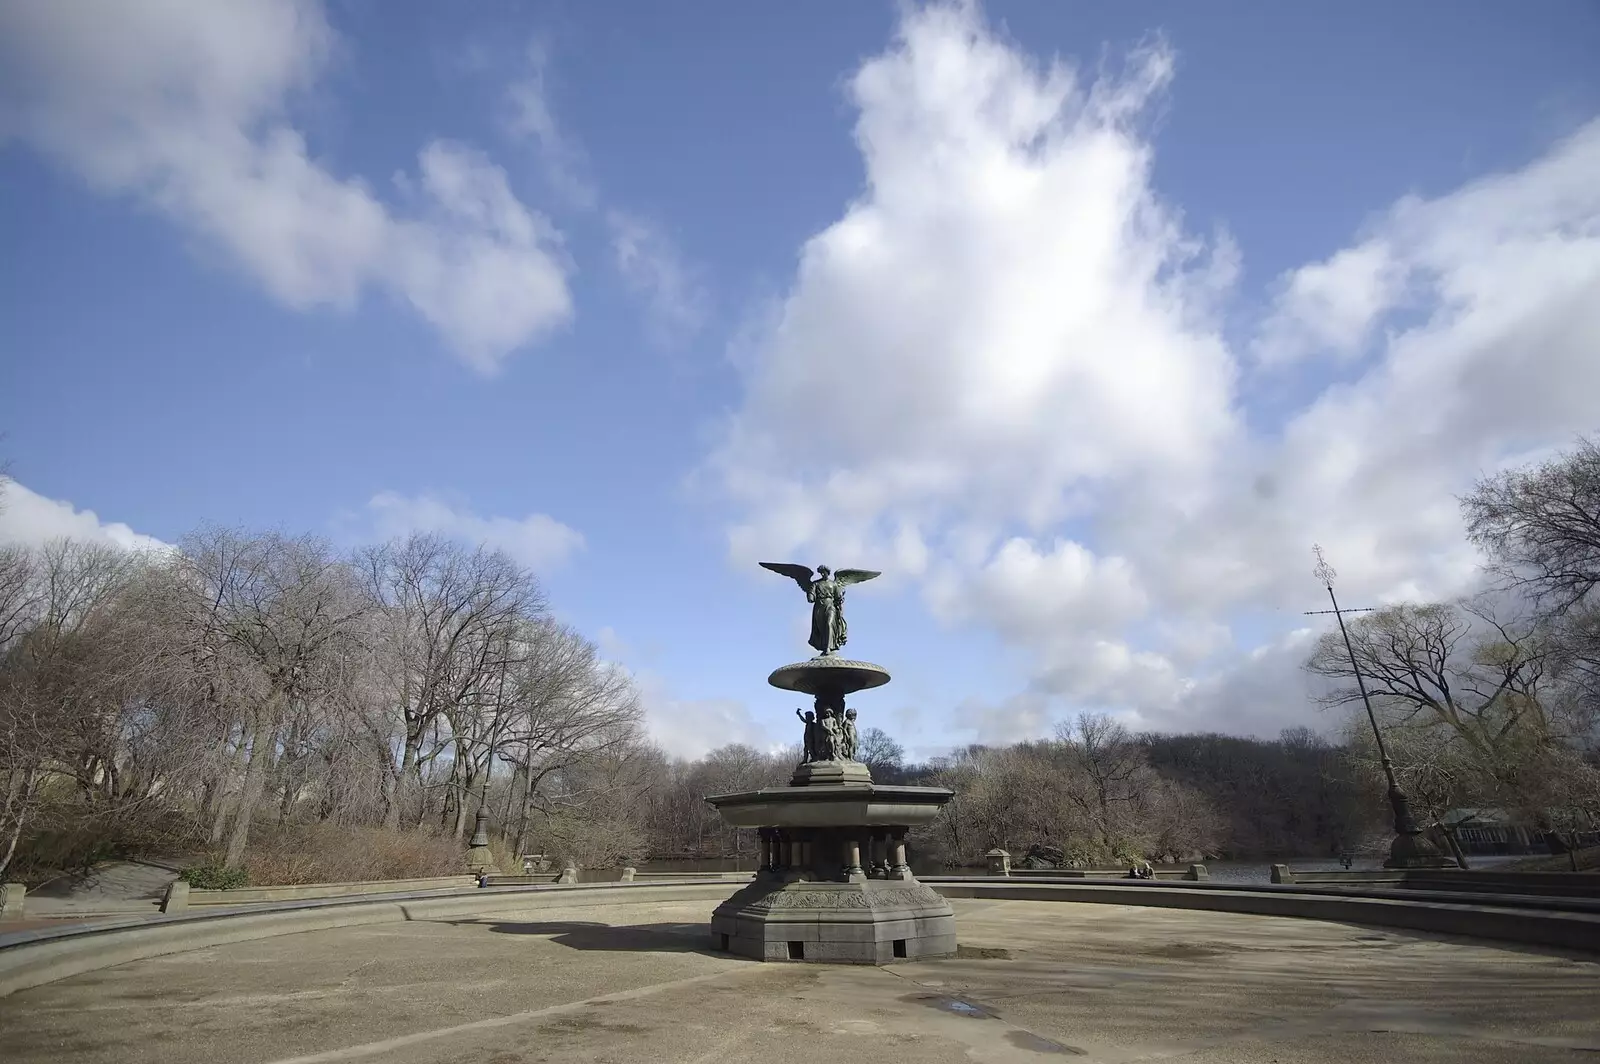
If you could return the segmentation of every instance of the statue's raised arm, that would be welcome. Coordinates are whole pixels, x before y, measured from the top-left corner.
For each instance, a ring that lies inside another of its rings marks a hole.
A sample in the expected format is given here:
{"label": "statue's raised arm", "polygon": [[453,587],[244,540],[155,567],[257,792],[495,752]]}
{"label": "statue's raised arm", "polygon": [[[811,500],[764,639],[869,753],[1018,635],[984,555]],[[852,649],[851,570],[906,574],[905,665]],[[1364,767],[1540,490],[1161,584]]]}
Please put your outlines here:
{"label": "statue's raised arm", "polygon": [[818,566],[814,573],[810,567],[798,564],[760,562],[762,567],[795,580],[812,604],[812,623],[809,644],[823,655],[833,655],[847,640],[847,628],[843,615],[844,587],[876,578],[881,572],[861,569],[845,569],[835,573],[827,566]]}

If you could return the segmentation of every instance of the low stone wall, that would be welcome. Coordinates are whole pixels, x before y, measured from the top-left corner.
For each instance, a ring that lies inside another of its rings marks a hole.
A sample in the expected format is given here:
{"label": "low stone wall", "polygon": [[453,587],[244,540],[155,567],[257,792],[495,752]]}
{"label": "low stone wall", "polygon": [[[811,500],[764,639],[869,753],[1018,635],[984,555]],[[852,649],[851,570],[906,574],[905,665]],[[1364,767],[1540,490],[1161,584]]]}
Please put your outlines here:
{"label": "low stone wall", "polygon": [[162,910],[166,912],[182,911],[183,906],[175,905],[176,897],[186,894],[186,907],[213,906],[234,906],[260,903],[331,898],[388,893],[412,893],[420,891],[460,889],[477,886],[477,876],[463,875],[382,881],[246,887],[223,890],[199,889],[170,889]]}
{"label": "low stone wall", "polygon": [[[754,873],[684,872],[641,872],[628,868],[614,870],[601,870],[614,872],[617,878],[608,882],[748,882],[754,878]],[[529,886],[562,881],[561,876],[545,873],[528,875],[489,874],[482,877],[481,885],[487,887],[510,886]],[[574,879],[568,882],[578,882]]]}
{"label": "low stone wall", "polygon": [[570,886],[549,884],[532,888],[487,890],[474,887],[455,892],[282,902],[252,910],[213,910],[175,915],[124,918],[114,923],[37,929],[0,935],[0,996],[67,977],[144,958],[191,951],[229,943],[342,927],[426,919],[466,918],[532,909],[697,900],[720,902],[730,894],[731,883],[613,883]]}
{"label": "low stone wall", "polygon": [[1354,871],[1296,871],[1285,865],[1272,865],[1271,879],[1273,883],[1355,887],[1394,886],[1409,889],[1517,894],[1533,896],[1587,898],[1600,899],[1600,874],[1563,872],[1515,872],[1490,869],[1393,869]]}
{"label": "low stone wall", "polygon": [[[1022,878],[1037,877],[1064,878],[1130,879],[1127,869],[1096,870],[1092,869],[1029,869],[1012,866],[1006,872],[992,872],[991,875]],[[1162,881],[1201,881],[1209,878],[1205,865],[1196,864],[1183,868],[1154,868],[1154,879]]]}
{"label": "low stone wall", "polygon": [[1553,898],[1541,907],[1522,906],[1508,900],[1496,905],[1473,899],[1405,898],[1409,890],[1375,891],[1366,896],[1347,890],[1323,891],[1313,887],[1251,888],[1247,885],[1195,884],[1181,887],[1147,882],[1072,882],[1038,883],[1010,881],[996,877],[925,877],[921,880],[948,897],[1004,900],[1064,901],[1182,908],[1311,919],[1408,929],[1600,953],[1600,909],[1574,899],[1564,908]]}

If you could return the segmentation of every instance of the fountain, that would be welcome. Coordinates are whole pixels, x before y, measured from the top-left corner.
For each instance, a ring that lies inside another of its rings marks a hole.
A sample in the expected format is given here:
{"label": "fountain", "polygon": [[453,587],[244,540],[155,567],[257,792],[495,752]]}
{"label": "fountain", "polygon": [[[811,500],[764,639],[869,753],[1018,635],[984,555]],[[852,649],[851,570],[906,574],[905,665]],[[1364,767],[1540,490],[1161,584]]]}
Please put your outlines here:
{"label": "fountain", "polygon": [[877,665],[836,656],[848,636],[843,614],[844,587],[880,575],[867,570],[813,571],[801,565],[762,563],[764,567],[796,580],[813,606],[811,644],[819,656],[772,671],[768,683],[777,688],[812,696],[812,711],[798,711],[805,724],[804,755],[788,786],[706,797],[730,826],[758,829],[760,861],[755,880],[716,908],[711,919],[714,947],[757,959],[870,964],[952,955],[956,949],[954,917],[947,900],[914,877],[905,858],[907,830],[931,822],[954,793],[945,788],[875,785],[867,766],[856,760],[856,711],[845,704],[850,695],[889,683],[889,672]]}

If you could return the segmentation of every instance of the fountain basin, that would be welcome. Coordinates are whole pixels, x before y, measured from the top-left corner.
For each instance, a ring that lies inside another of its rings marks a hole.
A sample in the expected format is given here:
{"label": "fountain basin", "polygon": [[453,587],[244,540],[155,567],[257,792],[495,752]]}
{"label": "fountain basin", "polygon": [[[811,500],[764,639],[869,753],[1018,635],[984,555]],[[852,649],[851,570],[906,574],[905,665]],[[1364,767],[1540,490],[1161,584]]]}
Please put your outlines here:
{"label": "fountain basin", "polygon": [[841,698],[858,691],[878,687],[890,682],[890,675],[885,668],[872,663],[825,656],[781,667],[771,672],[768,682],[774,687],[824,698],[836,697]]}
{"label": "fountain basin", "polygon": [[802,787],[781,787],[706,797],[706,801],[716,807],[726,822],[734,827],[914,827],[930,823],[955,794],[947,788],[864,784],[825,785],[816,783]]}

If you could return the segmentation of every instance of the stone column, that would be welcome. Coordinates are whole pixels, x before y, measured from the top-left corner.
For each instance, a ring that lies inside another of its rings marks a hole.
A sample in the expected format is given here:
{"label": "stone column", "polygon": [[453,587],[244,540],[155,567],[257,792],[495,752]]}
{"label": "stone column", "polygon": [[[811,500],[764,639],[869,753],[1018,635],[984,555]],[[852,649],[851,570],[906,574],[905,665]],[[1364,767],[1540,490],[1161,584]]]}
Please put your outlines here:
{"label": "stone column", "polygon": [[844,878],[851,882],[862,882],[867,878],[861,865],[860,848],[860,840],[853,835],[844,840],[842,859]]}
{"label": "stone column", "polygon": [[758,832],[758,852],[757,871],[758,875],[768,870],[771,856],[771,846],[770,829],[760,828]]}
{"label": "stone column", "polygon": [[874,830],[869,837],[869,856],[870,866],[869,873],[872,878],[887,878],[888,867],[886,838],[882,830]]}
{"label": "stone column", "polygon": [[913,878],[906,859],[905,836],[905,829],[901,828],[892,829],[890,843],[891,850],[889,879],[909,880]]}
{"label": "stone column", "polygon": [[789,848],[788,867],[791,872],[797,872],[804,868],[803,842],[791,835],[789,841]]}

